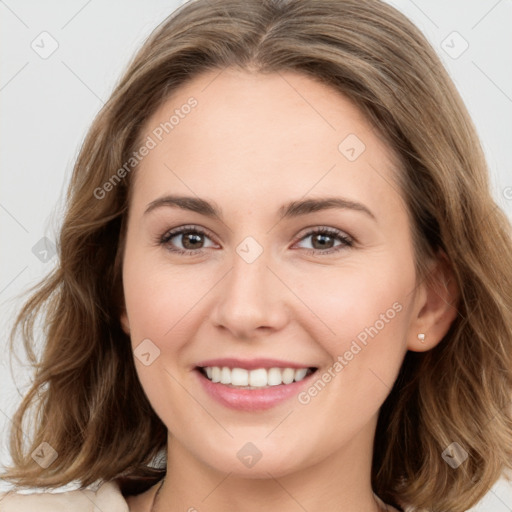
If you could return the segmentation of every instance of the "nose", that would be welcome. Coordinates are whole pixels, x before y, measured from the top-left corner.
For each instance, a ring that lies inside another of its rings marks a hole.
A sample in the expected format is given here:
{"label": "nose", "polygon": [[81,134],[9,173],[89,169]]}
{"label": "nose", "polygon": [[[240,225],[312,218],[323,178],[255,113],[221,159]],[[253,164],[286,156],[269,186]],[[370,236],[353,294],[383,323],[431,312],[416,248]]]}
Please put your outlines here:
{"label": "nose", "polygon": [[282,329],[288,323],[290,309],[287,301],[291,293],[276,275],[275,271],[269,267],[265,251],[254,261],[249,263],[235,253],[233,259],[233,265],[231,270],[216,288],[215,306],[213,316],[214,325],[218,328],[227,330],[237,339],[247,340]]}

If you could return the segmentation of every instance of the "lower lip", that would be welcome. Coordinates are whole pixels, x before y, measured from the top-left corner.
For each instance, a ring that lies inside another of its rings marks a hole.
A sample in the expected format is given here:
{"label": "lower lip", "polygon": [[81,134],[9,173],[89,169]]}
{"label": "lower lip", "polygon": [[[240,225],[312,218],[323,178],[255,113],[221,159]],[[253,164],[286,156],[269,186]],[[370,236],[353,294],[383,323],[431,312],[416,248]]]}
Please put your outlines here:
{"label": "lower lip", "polygon": [[294,396],[297,396],[301,389],[308,385],[310,378],[317,372],[314,372],[306,377],[301,381],[258,389],[243,389],[231,387],[220,383],[214,383],[204,376],[197,368],[196,372],[203,387],[208,394],[222,404],[230,408],[247,411],[255,411],[269,409],[278,405]]}

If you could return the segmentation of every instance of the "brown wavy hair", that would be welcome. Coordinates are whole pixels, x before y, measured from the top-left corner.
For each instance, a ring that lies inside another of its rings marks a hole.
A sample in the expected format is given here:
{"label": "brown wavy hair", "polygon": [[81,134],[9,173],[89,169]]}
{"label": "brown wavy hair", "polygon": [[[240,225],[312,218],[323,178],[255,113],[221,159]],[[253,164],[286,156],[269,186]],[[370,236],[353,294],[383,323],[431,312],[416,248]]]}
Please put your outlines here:
{"label": "brown wavy hair", "polygon": [[[399,158],[401,189],[411,220],[418,280],[426,278],[426,261],[443,252],[451,265],[460,294],[457,315],[444,339],[429,352],[407,352],[394,387],[381,408],[374,446],[372,486],[384,501],[436,511],[464,511],[481,499],[512,464],[512,248],[510,224],[491,196],[486,162],[473,123],[453,83],[424,35],[400,12],[380,0],[196,0],[182,6],[157,27],[130,64],[110,98],[93,123],[78,156],[67,194],[67,207],[58,245],[60,261],[54,271],[38,285],[16,319],[11,343],[20,335],[36,371],[33,384],[14,417],[11,438],[12,463],[3,477],[19,485],[55,487],[77,480],[84,486],[100,479],[157,480],[165,474],[165,467],[155,467],[154,460],[166,448],[167,430],[146,399],[136,374],[130,342],[119,323],[123,306],[121,266],[130,188],[136,168],[100,200],[97,192],[133,154],[146,121],[173,91],[202,72],[232,67],[264,73],[296,71],[330,86],[354,102]],[[456,440],[470,455],[458,469],[453,469],[442,459],[442,451]],[[44,441],[57,450],[58,458],[45,470],[29,455]],[[45,343],[42,357],[36,358],[32,349],[36,320],[42,321]]]}

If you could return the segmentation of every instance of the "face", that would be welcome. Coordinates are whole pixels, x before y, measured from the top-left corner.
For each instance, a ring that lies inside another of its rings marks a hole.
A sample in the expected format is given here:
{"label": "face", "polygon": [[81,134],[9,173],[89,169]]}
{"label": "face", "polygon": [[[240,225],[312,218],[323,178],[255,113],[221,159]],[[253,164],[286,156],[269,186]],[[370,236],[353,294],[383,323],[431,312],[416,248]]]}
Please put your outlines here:
{"label": "face", "polygon": [[123,275],[126,311],[121,320],[131,337],[138,375],[152,406],[167,427],[176,448],[199,463],[221,471],[253,476],[288,474],[344,453],[370,454],[378,411],[393,385],[411,338],[417,338],[415,320],[419,309],[411,231],[407,212],[395,181],[397,170],[392,153],[351,102],[331,88],[296,73],[262,75],[228,69],[204,74],[182,87],[154,114],[140,137],[152,147],[137,169],[133,186],[124,254]]}

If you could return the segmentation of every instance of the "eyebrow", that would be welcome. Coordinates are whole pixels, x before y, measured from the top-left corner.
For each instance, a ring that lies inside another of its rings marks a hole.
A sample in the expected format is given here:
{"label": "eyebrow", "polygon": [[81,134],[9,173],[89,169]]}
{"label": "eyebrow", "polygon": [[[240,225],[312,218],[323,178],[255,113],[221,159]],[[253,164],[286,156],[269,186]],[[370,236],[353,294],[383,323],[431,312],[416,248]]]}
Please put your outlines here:
{"label": "eyebrow", "polygon": [[[375,215],[363,204],[340,197],[326,197],[322,198],[314,198],[292,201],[282,206],[278,211],[280,219],[293,218],[319,211],[336,208],[352,210],[364,213],[375,221],[376,219]],[[223,218],[222,210],[216,204],[197,197],[187,196],[167,195],[150,202],[143,214],[147,214],[156,209],[162,207],[177,207],[185,210],[192,211],[205,216]]]}

